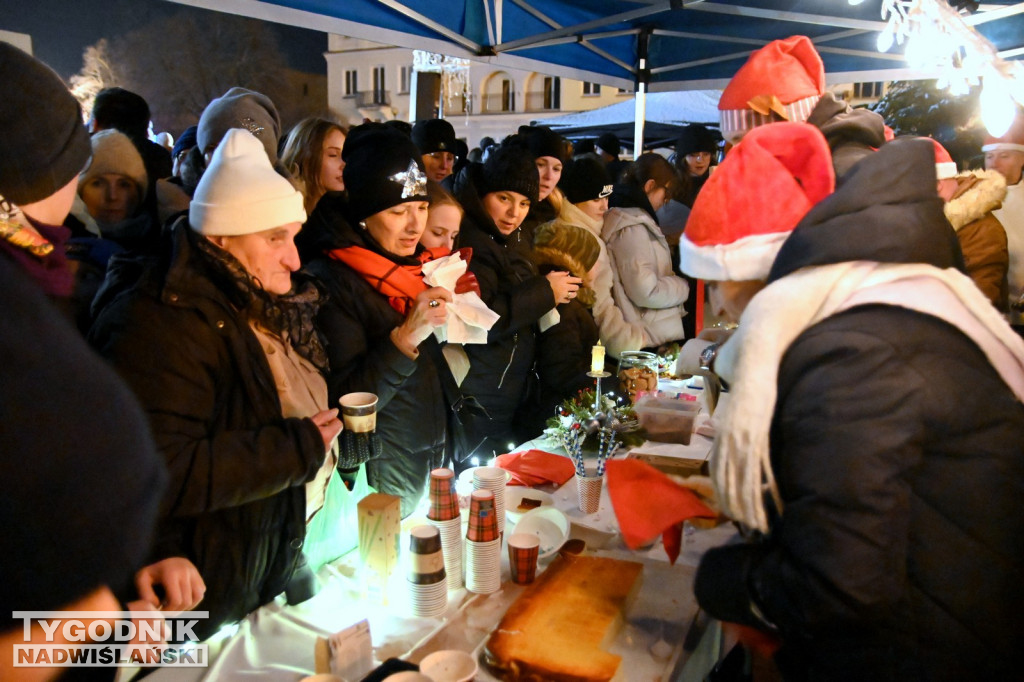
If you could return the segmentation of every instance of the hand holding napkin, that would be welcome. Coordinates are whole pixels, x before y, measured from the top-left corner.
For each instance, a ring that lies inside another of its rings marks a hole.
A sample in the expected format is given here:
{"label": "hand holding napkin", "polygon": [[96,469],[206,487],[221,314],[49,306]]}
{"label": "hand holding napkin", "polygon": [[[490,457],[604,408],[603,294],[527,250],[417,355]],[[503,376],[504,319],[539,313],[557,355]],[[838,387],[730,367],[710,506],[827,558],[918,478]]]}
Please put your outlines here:
{"label": "hand holding napkin", "polygon": [[488,308],[477,293],[479,286],[475,291],[466,278],[468,263],[471,253],[471,249],[463,249],[443,257],[435,259],[424,264],[422,269],[424,282],[429,286],[439,286],[454,292],[452,301],[448,305],[448,321],[434,332],[439,342],[464,343],[487,343],[487,331],[499,320],[499,315]]}
{"label": "hand holding napkin", "polygon": [[534,449],[523,452],[499,455],[495,460],[495,465],[508,471],[513,475],[508,485],[534,486],[552,482],[560,486],[569,480],[575,473],[575,467],[571,459],[565,456],[550,453]]}
{"label": "hand holding napkin", "polygon": [[668,558],[673,565],[680,554],[683,522],[693,517],[714,518],[718,515],[703,503],[693,491],[680,485],[650,465],[634,459],[609,460],[606,465],[606,481],[610,498],[626,545],[635,551],[661,533]]}

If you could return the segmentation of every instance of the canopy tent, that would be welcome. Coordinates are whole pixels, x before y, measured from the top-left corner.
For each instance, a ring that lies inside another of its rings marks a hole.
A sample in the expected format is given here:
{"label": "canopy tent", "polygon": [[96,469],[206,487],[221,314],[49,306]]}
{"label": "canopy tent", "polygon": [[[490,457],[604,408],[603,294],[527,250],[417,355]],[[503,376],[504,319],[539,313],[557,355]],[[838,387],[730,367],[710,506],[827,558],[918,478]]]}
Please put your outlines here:
{"label": "canopy tent", "polygon": [[[717,90],[694,90],[677,92],[653,93],[647,96],[643,144],[645,150],[672,144],[680,131],[680,127],[689,123],[698,123],[713,126],[718,126],[717,103],[721,93]],[[549,126],[564,136],[574,140],[589,137],[595,137],[603,132],[614,132],[626,147],[633,148],[635,107],[633,101],[625,101],[588,111],[577,112],[535,121],[541,124]]]}
{"label": "canopy tent", "polygon": [[[723,87],[752,51],[772,40],[800,33],[811,38],[823,59],[829,83],[935,77],[909,68],[898,48],[883,54],[876,47],[878,35],[885,27],[878,0],[867,0],[853,6],[846,0],[497,0],[171,0],[177,2],[399,46],[429,51],[624,88],[643,83],[650,92]],[[1024,57],[1024,2],[991,0],[967,19],[996,49],[1005,60]]]}

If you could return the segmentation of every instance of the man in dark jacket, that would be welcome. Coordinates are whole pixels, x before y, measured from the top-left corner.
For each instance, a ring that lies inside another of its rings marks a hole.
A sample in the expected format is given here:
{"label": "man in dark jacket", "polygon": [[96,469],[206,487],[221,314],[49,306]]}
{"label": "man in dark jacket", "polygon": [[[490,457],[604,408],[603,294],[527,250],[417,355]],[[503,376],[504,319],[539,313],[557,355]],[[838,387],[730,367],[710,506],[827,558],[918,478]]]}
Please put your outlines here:
{"label": "man in dark jacket", "polygon": [[1020,613],[1024,607],[1024,517],[1018,511],[1024,484],[1024,346],[964,272],[962,256],[935,192],[935,161],[931,142],[917,139],[892,142],[852,167],[835,193],[821,183],[831,164],[824,137],[807,124],[779,123],[752,130],[730,154],[697,199],[681,245],[683,270],[708,280],[712,305],[734,319],[742,313],[740,328],[721,349],[714,367],[731,385],[731,399],[716,419],[719,429],[712,456],[712,476],[724,511],[755,532],[753,541],[709,550],[699,567],[695,588],[700,604],[713,616],[779,637],[775,660],[787,680],[921,680],[1014,679],[1024,667]]}
{"label": "man in dark jacket", "polygon": [[195,630],[200,637],[210,636],[223,622],[236,621],[282,592],[299,564],[306,524],[305,483],[316,476],[341,425],[333,409],[306,418],[282,417],[282,399],[261,341],[271,331],[301,355],[314,344],[292,320],[311,320],[313,314],[292,297],[292,272],[300,267],[293,237],[305,219],[301,195],[273,170],[258,140],[244,130],[232,129],[218,148],[191,204],[189,218],[180,220],[172,231],[173,251],[105,307],[90,332],[90,341],[126,378],[148,413],[155,440],[169,467],[171,484],[163,501],[156,551],[159,556],[184,555],[194,562],[209,589],[204,604],[211,616]]}

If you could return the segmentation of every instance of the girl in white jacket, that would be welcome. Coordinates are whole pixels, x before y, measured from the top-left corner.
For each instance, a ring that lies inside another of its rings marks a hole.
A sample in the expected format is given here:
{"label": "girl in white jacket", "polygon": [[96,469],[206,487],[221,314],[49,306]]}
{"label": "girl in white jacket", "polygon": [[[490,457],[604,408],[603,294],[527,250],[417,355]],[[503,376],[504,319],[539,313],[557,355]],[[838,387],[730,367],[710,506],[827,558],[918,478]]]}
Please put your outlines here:
{"label": "girl in white jacket", "polygon": [[677,177],[668,161],[655,153],[644,153],[625,171],[611,198],[612,207],[605,216],[601,235],[607,246],[614,272],[613,297],[627,322],[642,325],[648,338],[647,346],[654,347],[684,338],[682,318],[686,313],[682,307],[689,293],[688,283],[673,273],[670,249],[657,221],[655,213],[671,195]]}

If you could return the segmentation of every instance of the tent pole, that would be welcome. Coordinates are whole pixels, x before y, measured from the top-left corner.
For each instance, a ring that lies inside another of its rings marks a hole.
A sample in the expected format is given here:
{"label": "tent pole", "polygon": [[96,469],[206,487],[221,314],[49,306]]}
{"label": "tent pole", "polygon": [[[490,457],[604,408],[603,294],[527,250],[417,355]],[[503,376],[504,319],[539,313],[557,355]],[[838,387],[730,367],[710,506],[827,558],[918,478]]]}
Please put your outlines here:
{"label": "tent pole", "polygon": [[641,31],[638,37],[638,65],[635,92],[635,111],[633,157],[635,159],[643,153],[644,131],[646,116],[646,90],[650,77],[650,71],[647,65],[648,50],[651,33],[649,28]]}

